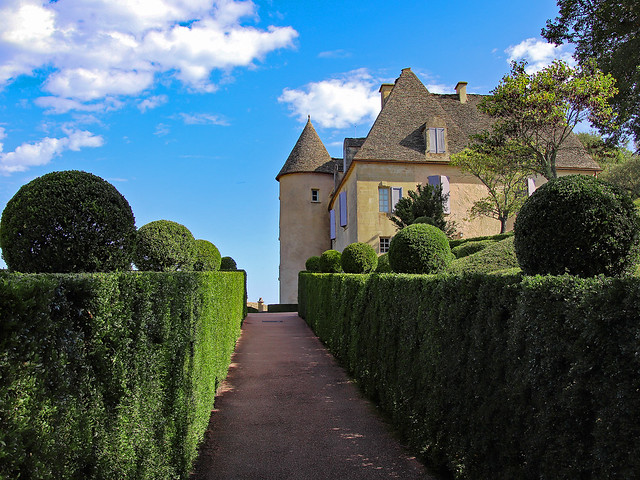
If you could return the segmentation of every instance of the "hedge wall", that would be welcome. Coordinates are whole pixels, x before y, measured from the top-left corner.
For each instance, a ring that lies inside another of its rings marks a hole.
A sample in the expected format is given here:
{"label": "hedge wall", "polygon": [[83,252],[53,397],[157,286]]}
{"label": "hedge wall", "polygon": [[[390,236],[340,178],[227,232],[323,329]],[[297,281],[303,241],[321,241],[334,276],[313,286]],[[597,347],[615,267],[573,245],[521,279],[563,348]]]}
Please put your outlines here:
{"label": "hedge wall", "polygon": [[128,272],[119,274],[29,275],[0,273],[0,478],[77,479],[186,479],[209,420],[217,384],[225,377],[243,317],[245,280],[243,272],[147,273]]}
{"label": "hedge wall", "polygon": [[301,273],[299,281],[300,313],[364,389],[389,415],[413,448],[429,465],[446,470],[461,479],[520,479],[635,478],[640,470],[640,320],[640,279],[498,276],[476,274],[467,276],[359,275]]}

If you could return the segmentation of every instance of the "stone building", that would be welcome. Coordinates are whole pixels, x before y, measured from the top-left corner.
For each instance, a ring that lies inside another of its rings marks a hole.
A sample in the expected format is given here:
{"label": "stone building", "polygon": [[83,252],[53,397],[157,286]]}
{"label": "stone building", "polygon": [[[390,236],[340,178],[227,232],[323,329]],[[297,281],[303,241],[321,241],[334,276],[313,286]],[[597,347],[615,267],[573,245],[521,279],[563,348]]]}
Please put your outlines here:
{"label": "stone building", "polygon": [[[448,163],[450,154],[459,152],[469,144],[469,136],[491,127],[491,119],[476,109],[483,95],[466,94],[467,82],[458,82],[455,94],[431,94],[410,69],[406,67],[394,84],[381,85],[381,110],[366,138],[345,138],[342,158],[331,158],[309,119],[287,160],[276,178],[280,184],[280,303],[297,303],[297,275],[305,266],[306,259],[331,248],[341,251],[352,242],[368,242],[380,254],[385,253],[397,228],[390,219],[396,202],[419,184],[440,184],[449,197],[445,212],[456,224],[459,236],[471,237],[499,233],[500,221],[488,218],[468,219],[468,212],[474,202],[486,195],[486,189],[476,177],[462,172]],[[586,152],[576,137],[572,135],[557,156],[557,175],[580,173],[594,175],[601,169]],[[545,180],[541,177],[529,178],[528,185],[530,193]]]}

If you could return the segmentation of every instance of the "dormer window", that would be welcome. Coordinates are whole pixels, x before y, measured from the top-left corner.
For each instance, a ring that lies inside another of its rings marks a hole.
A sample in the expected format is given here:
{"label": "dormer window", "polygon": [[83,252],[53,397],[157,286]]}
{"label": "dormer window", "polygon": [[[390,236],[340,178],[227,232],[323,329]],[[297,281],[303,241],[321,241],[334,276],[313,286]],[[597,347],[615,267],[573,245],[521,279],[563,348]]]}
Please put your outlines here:
{"label": "dormer window", "polygon": [[427,129],[427,133],[426,137],[428,141],[427,152],[432,153],[445,153],[445,128],[433,128],[431,127]]}
{"label": "dormer window", "polygon": [[311,189],[311,202],[316,203],[320,202],[319,195],[319,189]]}

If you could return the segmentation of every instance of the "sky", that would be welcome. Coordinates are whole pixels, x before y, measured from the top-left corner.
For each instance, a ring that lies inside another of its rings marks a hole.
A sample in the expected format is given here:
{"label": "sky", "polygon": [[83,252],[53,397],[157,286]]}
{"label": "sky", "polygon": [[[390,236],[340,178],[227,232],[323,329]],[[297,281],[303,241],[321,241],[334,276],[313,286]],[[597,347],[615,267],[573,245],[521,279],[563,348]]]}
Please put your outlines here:
{"label": "sky", "polygon": [[572,47],[548,45],[539,35],[542,27],[559,12],[555,0],[415,1],[368,1],[100,0],[0,0],[0,211],[21,186],[48,172],[74,169],[90,172],[112,183],[130,203],[139,227],[158,219],[172,220],[188,227],[195,237],[209,240],[248,273],[248,300],[278,303],[279,208],[277,175],[302,131],[308,115],[332,157],[342,157],[342,139],[366,135],[380,109],[379,84],[392,82],[409,66],[432,93],[453,93],[457,81],[467,81],[469,93],[488,94],[509,70],[510,60],[528,60],[530,70],[540,69],[557,57],[571,62]]}

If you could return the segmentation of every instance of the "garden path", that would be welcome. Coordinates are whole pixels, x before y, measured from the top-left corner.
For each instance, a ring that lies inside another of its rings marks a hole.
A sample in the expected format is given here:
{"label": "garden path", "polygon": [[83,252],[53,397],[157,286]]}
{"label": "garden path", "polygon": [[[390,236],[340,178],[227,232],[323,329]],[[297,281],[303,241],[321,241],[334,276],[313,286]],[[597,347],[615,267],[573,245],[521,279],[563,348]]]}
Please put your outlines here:
{"label": "garden path", "polygon": [[361,393],[301,318],[291,313],[259,313],[247,315],[228,376],[218,395],[208,431],[192,476],[192,480],[231,479],[295,479],[332,480],[397,478],[406,480],[417,479],[433,479],[416,459],[406,453],[376,409]]}

